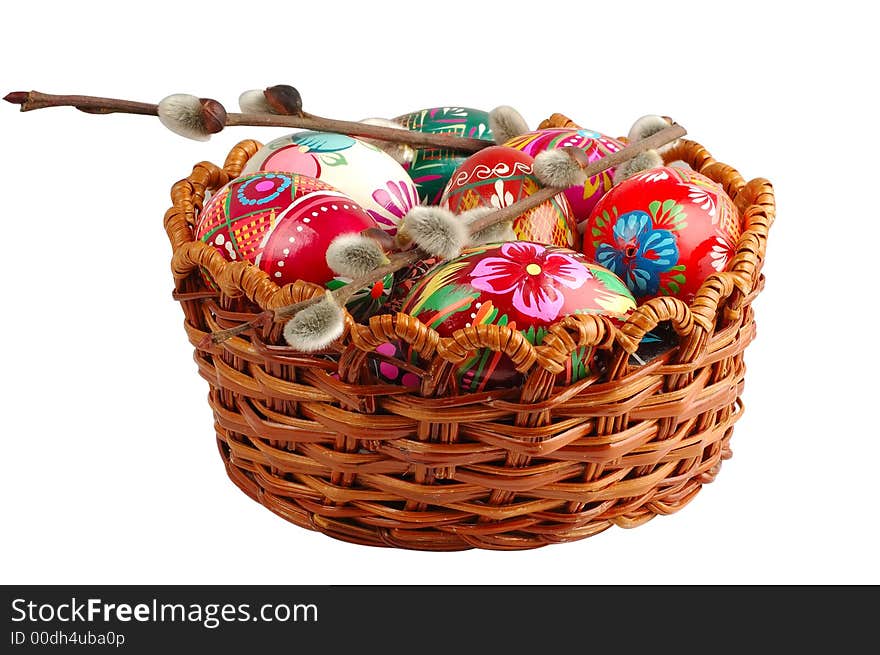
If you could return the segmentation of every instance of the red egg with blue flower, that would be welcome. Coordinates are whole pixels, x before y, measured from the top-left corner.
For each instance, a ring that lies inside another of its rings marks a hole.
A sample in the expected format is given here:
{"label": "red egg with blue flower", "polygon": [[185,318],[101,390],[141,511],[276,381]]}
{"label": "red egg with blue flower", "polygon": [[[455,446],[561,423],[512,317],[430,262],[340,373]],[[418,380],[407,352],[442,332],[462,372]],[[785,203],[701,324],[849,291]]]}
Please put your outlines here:
{"label": "red egg with blue flower", "polygon": [[685,168],[664,166],[640,172],[615,185],[594,207],[586,224],[582,251],[588,258],[618,274],[639,302],[658,296],[674,296],[689,304],[708,275],[724,270],[735,252],[741,229],[738,210],[720,185],[704,175]]}
{"label": "red egg with blue flower", "polygon": [[[581,254],[570,249],[528,241],[513,241],[466,249],[459,258],[434,266],[413,288],[400,310],[415,317],[444,337],[449,337],[457,330],[476,325],[502,325],[520,331],[533,345],[540,345],[550,326],[569,315],[584,313],[602,313],[621,323],[636,306],[635,300],[621,280],[608,270],[589,261]],[[489,349],[481,349],[458,369],[456,376],[461,390],[470,392],[510,386],[523,379],[507,356]],[[575,352],[558,378],[558,384],[568,384],[595,372],[599,363],[594,348],[581,348]],[[407,384],[405,376],[413,383],[417,377],[386,362],[380,374],[386,381]],[[402,361],[416,363],[419,357],[405,344],[395,344],[395,356]]]}
{"label": "red egg with blue flower", "polygon": [[[592,163],[623,148],[624,144],[613,138],[595,131],[581,128],[545,128],[524,133],[507,141],[503,145],[517,149],[533,157],[544,151],[559,148],[570,147],[582,150],[588,162]],[[612,167],[587,179],[583,185],[575,185],[565,190],[565,195],[571,206],[575,220],[579,228],[588,218],[592,209],[605,193],[612,188],[615,168]]]}

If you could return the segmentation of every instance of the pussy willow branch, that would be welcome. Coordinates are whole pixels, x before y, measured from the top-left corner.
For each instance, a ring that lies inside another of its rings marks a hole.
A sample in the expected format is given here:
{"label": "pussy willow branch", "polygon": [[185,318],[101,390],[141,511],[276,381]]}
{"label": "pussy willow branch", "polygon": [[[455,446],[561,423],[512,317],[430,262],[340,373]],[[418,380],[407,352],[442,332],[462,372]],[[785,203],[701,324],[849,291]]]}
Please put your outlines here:
{"label": "pussy willow branch", "polygon": [[[655,149],[685,136],[687,132],[681,125],[674,124],[642,140],[629,144],[620,150],[583,167],[584,177],[589,178],[626,161],[647,150]],[[431,255],[417,248],[393,254],[388,264],[352,281],[346,285],[332,292],[335,301],[342,306],[360,289],[371,286],[388,275]],[[487,214],[469,224],[469,234],[473,235],[487,228],[503,222],[510,221],[549,200],[565,189],[555,187],[544,187],[533,194],[515,203]],[[279,321],[291,318],[303,309],[321,301],[323,295],[311,299],[262,313],[252,320],[234,327],[211,333],[209,342],[217,344],[264,323],[269,320]]]}
{"label": "pussy willow branch", "polygon": [[[583,167],[583,173],[588,179],[608,169],[619,165],[648,150],[655,149],[685,136],[687,131],[680,125],[674,124],[642,140],[629,144],[620,150]],[[473,222],[469,226],[471,234],[478,232],[496,224],[511,220],[548,200],[557,194],[562,189],[551,187],[545,187],[528,197],[518,202],[488,214]]]}
{"label": "pussy willow branch", "polygon": [[[407,144],[412,146],[441,148],[464,152],[474,152],[495,144],[491,141],[447,134],[424,133],[406,129],[398,129],[357,122],[332,119],[305,113],[301,116],[248,113],[226,113],[225,126],[285,127],[337,133]],[[74,107],[86,113],[95,114],[121,113],[158,116],[158,105],[111,98],[76,95],[55,95],[34,91],[16,91],[6,95],[3,100],[20,106],[20,111],[24,112],[53,107]]]}

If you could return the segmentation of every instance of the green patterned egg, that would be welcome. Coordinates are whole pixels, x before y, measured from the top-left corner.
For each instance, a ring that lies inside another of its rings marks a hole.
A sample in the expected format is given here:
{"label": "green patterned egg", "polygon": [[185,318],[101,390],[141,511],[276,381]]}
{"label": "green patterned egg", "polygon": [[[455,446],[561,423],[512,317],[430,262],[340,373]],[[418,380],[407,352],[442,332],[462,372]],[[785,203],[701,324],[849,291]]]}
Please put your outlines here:
{"label": "green patterned egg", "polygon": [[[489,112],[465,107],[436,107],[409,113],[392,119],[408,129],[428,133],[445,133],[463,137],[475,138],[493,141],[493,136],[489,126]],[[439,148],[415,149],[412,161],[403,166],[415,184],[422,204],[438,205],[444,188],[455,170],[467,157],[469,153],[461,153]]]}

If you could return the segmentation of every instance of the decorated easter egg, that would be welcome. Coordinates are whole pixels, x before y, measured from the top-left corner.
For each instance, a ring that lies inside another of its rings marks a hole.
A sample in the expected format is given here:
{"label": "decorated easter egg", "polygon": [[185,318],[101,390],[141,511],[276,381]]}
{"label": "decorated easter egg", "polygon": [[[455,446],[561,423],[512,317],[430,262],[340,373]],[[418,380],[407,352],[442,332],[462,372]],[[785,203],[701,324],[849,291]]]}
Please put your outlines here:
{"label": "decorated easter egg", "polygon": [[393,286],[390,297],[385,306],[388,312],[397,312],[401,310],[404,302],[412,289],[427,273],[431,269],[441,261],[438,257],[427,257],[402,268],[395,273]]}
{"label": "decorated easter egg", "polygon": [[[381,280],[374,283],[370,286],[359,290],[346,302],[346,308],[353,318],[358,321],[365,320],[377,313],[380,308],[385,311],[384,307],[389,300],[394,286],[394,273],[389,273]],[[333,290],[339,289],[349,283],[352,279],[337,276],[325,284],[326,288]]]}
{"label": "decorated easter egg", "polygon": [[[533,194],[542,187],[533,173],[533,157],[512,148],[501,146],[490,146],[471,155],[456,169],[446,186],[439,204],[457,214],[478,207],[503,208]],[[576,226],[572,209],[564,194],[560,193],[549,200],[517,217],[513,223],[513,230],[519,239],[571,248],[575,245]]]}
{"label": "decorated easter egg", "polygon": [[623,279],[636,298],[640,300],[662,295],[675,296],[690,304],[705,279],[711,273],[724,270],[735,249],[741,230],[739,212],[719,184],[695,171],[677,167],[659,167],[639,173],[615,185],[595,206],[586,225],[583,249],[587,257],[611,270]]}
{"label": "decorated easter egg", "polygon": [[326,263],[326,249],[338,234],[355,233],[377,225],[372,218],[354,200],[322,181],[306,175],[266,172],[241,175],[220,188],[205,204],[199,215],[194,237],[212,246],[228,260],[252,262],[268,274],[279,286],[299,280],[325,285],[336,277]]}
{"label": "decorated easter egg", "polygon": [[372,217],[379,226],[394,234],[399,221],[418,201],[416,187],[403,167],[388,154],[370,143],[343,134],[303,131],[280,137],[263,146],[247,163],[243,170],[244,174],[265,171],[302,174],[321,180],[350,197]]}
{"label": "decorated easter egg", "polygon": [[[581,313],[602,313],[621,323],[635,307],[635,300],[621,280],[607,269],[590,262],[578,252],[565,248],[528,241],[514,241],[466,249],[458,258],[436,265],[415,285],[400,310],[415,317],[438,332],[441,337],[448,337],[461,328],[484,324],[504,325],[520,331],[532,344],[540,345],[550,326],[566,316]],[[457,370],[457,378],[461,389],[471,392],[513,385],[523,378],[506,355],[483,348]],[[558,383],[567,384],[582,378],[599,365],[594,348],[582,348],[574,352],[564,371],[558,377]],[[396,358],[404,362],[416,363],[418,356],[405,344],[397,343]],[[390,364],[381,375],[388,381],[406,385],[402,377],[395,378]]]}
{"label": "decorated easter egg", "polygon": [[[492,141],[493,137],[489,127],[488,112],[476,109],[463,107],[436,107],[413,112],[398,117],[393,120],[408,129],[428,133],[447,133],[459,136],[482,139]],[[462,153],[440,148],[414,149],[414,158],[404,166],[415,185],[422,204],[437,205],[448,180],[457,167],[464,161],[467,155]]]}
{"label": "decorated easter egg", "polygon": [[[576,128],[548,128],[527,132],[508,141],[503,145],[517,149],[533,157],[546,150],[564,147],[574,147],[582,150],[590,163],[622,149],[625,145],[613,138],[591,130]],[[613,184],[614,167],[612,167],[586,180],[585,184],[572,186],[566,190],[565,194],[571,205],[576,222],[580,227],[589,216],[592,209],[601,197],[610,190]]]}

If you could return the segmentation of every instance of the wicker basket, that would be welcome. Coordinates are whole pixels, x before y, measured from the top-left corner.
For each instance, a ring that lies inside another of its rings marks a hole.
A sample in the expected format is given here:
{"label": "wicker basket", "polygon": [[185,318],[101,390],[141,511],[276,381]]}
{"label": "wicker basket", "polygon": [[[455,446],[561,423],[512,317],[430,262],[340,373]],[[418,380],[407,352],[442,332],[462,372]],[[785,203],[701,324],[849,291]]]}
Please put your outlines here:
{"label": "wicker basket", "polygon": [[[515,331],[494,325],[467,328],[446,339],[406,314],[382,315],[358,325],[347,315],[345,334],[323,354],[301,354],[284,345],[281,322],[205,347],[206,334],[247,321],[260,312],[311,298],[324,290],[303,281],[280,287],[251,263],[226,261],[211,247],[194,239],[192,229],[206,194],[235,177],[261,144],[248,140],[233,147],[222,168],[207,162],[197,164],[189,177],[174,184],[165,226],[173,248],[172,276],[200,373],[209,383],[218,447],[229,477],[245,493],[288,521],[342,540],[367,545],[438,551],[470,549],[526,549],[587,538],[615,525],[630,528],[683,508],[731,455],[729,445],[735,421],[741,416],[745,349],[756,334],[751,303],[763,287],[762,262],[775,208],[772,186],[765,178],[746,182],[734,168],[718,162],[698,143],[686,140],[666,155],[667,161],[682,160],[722,185],[742,213],[744,231],[726,271],[709,277],[690,306],[674,298],[645,301],[619,330],[605,318],[589,315],[569,317],[556,324],[537,348]],[[526,378],[522,386],[505,390],[458,395],[450,381],[455,367],[482,346],[506,353]],[[410,342],[426,363],[418,391],[378,382],[371,373],[376,347],[394,338]],[[565,388],[553,387],[555,376],[574,349],[593,345],[606,352],[606,371]],[[632,358],[646,333],[662,323],[678,333],[678,345],[644,365]],[[208,270],[221,291],[206,288],[198,267]]]}

